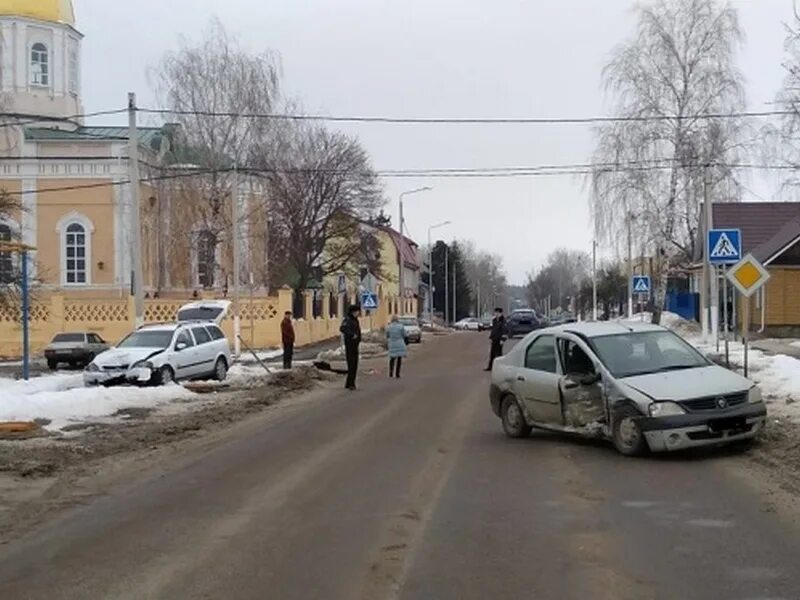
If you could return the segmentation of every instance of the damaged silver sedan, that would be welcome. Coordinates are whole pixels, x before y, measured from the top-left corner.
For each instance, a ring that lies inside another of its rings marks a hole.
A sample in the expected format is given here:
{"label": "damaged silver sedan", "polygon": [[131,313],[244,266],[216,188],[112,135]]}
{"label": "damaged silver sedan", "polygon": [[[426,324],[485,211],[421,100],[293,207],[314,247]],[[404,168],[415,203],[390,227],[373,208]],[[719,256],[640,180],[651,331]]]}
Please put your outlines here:
{"label": "damaged silver sedan", "polygon": [[530,334],[494,364],[490,393],[492,409],[500,418],[506,434],[516,438],[528,436],[534,427],[609,439],[623,455],[639,455],[648,450],[658,452],[753,440],[766,425],[766,409],[759,389],[748,379],[712,363],[676,334],[659,326],[628,323],[582,323],[544,329]]}

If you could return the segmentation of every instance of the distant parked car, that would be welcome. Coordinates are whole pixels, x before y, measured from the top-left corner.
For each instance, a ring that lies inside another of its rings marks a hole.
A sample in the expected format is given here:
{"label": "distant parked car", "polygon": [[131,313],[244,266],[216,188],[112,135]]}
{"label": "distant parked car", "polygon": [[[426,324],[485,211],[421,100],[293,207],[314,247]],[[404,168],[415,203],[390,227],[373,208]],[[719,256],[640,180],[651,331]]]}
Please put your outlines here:
{"label": "distant parked car", "polygon": [[67,364],[71,367],[86,366],[98,355],[108,350],[110,346],[99,335],[89,332],[77,332],[73,333],[60,333],[55,336],[44,352],[48,367],[52,370],[58,369],[59,364]]}
{"label": "distant parked car", "polygon": [[480,331],[480,323],[479,319],[472,317],[466,318],[459,321],[454,324],[454,328],[458,330],[471,331]]}
{"label": "distant parked car", "polygon": [[479,320],[479,331],[489,331],[492,327],[492,316],[485,316]]}
{"label": "distant parked car", "polygon": [[419,321],[416,317],[410,316],[406,316],[399,319],[400,323],[403,325],[405,332],[406,343],[421,343],[422,339],[422,329]]}
{"label": "distant parked car", "polygon": [[520,309],[512,312],[506,322],[507,337],[511,338],[524,335],[541,328],[545,325],[544,319],[536,314],[532,309]]}
{"label": "distant parked car", "polygon": [[[231,353],[229,344],[219,325],[226,315],[230,302],[224,301],[206,301],[184,306],[179,312],[179,320],[175,323],[143,326],[130,334],[116,347],[97,356],[84,371],[84,381],[86,385],[111,385],[125,383],[160,385],[182,380],[211,378],[221,381],[225,380],[231,363]],[[204,316],[211,317],[207,321]]]}

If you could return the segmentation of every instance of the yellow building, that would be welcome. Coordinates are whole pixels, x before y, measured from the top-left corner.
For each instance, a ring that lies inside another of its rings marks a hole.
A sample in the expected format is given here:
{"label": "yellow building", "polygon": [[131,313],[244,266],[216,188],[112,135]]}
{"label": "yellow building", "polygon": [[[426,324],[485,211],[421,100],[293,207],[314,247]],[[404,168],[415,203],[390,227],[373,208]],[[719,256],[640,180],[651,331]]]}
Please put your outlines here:
{"label": "yellow building", "polygon": [[[70,0],[0,0],[0,88],[5,116],[0,123],[0,190],[21,199],[22,210],[0,221],[0,238],[17,238],[38,250],[32,255],[33,275],[45,291],[59,289],[69,296],[92,296],[125,295],[130,291],[134,239],[134,206],[129,182],[128,127],[95,127],[84,124],[80,84],[82,34],[78,31]],[[160,169],[181,132],[168,124],[162,128],[139,128],[142,181],[140,213],[144,284],[148,294],[183,294],[206,290],[223,292],[232,284],[231,225],[232,174],[227,173],[213,177],[193,175],[191,165]],[[266,281],[266,228],[264,213],[250,206],[258,197],[258,183],[239,177],[238,200],[247,219],[242,219],[243,239],[242,283],[259,285]],[[202,211],[203,186],[212,186],[217,200],[213,219]],[[12,258],[3,254],[0,264],[10,264]],[[119,114],[120,122],[127,122],[127,115]]]}

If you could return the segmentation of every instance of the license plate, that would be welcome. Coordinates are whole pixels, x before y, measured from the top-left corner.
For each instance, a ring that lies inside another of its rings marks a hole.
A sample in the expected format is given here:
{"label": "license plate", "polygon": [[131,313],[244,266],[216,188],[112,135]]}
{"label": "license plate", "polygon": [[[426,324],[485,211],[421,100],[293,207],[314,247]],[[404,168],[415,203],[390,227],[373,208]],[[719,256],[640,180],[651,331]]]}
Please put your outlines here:
{"label": "license plate", "polygon": [[716,419],[709,422],[709,430],[712,432],[719,432],[731,430],[737,431],[746,429],[747,427],[746,419],[743,417],[731,417],[733,418]]}
{"label": "license plate", "polygon": [[73,351],[69,350],[59,350],[55,352],[58,355],[71,355]]}

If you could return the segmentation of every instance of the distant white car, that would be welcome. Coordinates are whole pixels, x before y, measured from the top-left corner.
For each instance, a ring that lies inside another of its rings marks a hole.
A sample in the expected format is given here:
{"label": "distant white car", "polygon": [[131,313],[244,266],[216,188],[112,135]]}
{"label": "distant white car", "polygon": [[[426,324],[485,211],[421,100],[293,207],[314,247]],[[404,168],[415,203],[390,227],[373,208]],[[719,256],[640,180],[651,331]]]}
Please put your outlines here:
{"label": "distant white car", "polygon": [[481,331],[481,322],[479,319],[472,317],[466,318],[459,321],[454,324],[454,328],[458,330],[471,331]]}
{"label": "distant white car", "polygon": [[110,385],[126,383],[161,385],[180,380],[211,378],[221,381],[225,380],[232,361],[230,346],[219,325],[227,312],[231,302],[225,301],[206,301],[187,304],[179,310],[177,323],[146,325],[129,334],[118,346],[100,354],[90,363],[84,372],[84,384],[89,385]]}
{"label": "distant white car", "polygon": [[421,343],[422,339],[422,330],[418,319],[413,316],[407,316],[403,317],[400,317],[399,321],[403,325],[405,332],[405,336],[407,343]]}

